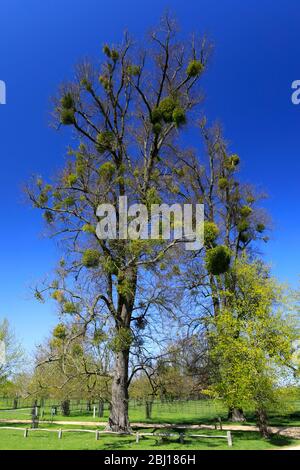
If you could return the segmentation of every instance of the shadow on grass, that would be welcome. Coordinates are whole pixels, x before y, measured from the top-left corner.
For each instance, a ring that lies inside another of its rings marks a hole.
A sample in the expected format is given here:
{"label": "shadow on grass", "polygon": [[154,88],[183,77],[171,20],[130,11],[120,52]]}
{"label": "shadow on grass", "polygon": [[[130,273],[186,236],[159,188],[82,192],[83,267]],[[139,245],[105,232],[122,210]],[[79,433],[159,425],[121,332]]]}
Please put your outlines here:
{"label": "shadow on grass", "polygon": [[30,423],[26,424],[22,423],[18,423],[2,422],[0,424],[0,428],[3,427],[18,427],[23,428],[24,426],[24,430],[26,427],[30,427]]}
{"label": "shadow on grass", "polygon": [[278,447],[287,446],[293,443],[293,440],[290,438],[286,436],[273,435],[269,438],[269,442],[273,445]]}
{"label": "shadow on grass", "polygon": [[235,431],[233,435],[234,439],[238,438],[243,441],[247,444],[247,442],[260,440],[268,443],[276,447],[280,447],[287,446],[293,443],[293,439],[287,436],[284,436],[276,434],[271,435],[268,439],[262,438],[258,432],[246,431]]}

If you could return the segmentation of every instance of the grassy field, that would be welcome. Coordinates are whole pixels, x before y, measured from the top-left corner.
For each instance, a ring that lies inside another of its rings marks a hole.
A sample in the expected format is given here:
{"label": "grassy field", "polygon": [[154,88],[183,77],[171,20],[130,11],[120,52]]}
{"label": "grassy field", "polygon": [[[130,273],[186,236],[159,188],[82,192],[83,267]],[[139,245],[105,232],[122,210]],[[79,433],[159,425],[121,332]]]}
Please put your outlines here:
{"label": "grassy field", "polygon": [[[129,413],[131,422],[140,422],[157,424],[161,423],[180,424],[207,424],[213,422],[220,416],[224,424],[227,420],[227,408],[220,402],[209,400],[199,400],[197,401],[192,401],[165,403],[155,402],[153,406],[151,419],[146,419],[145,409],[145,405],[131,402],[129,408]],[[107,405],[105,407],[104,416],[93,418],[93,411],[86,411],[86,402],[79,404],[72,404],[70,416],[66,417],[61,414],[60,409],[58,409],[58,414],[52,417],[56,421],[62,420],[65,421],[92,421],[96,423],[100,421],[107,421],[109,413]],[[279,414],[273,413],[270,414],[270,424],[281,426],[291,425],[296,426],[300,426],[300,402],[293,402],[286,407],[286,411]],[[31,408],[25,408],[14,410],[4,410],[5,403],[0,403],[0,419],[18,419],[23,420],[31,418]],[[41,420],[51,420],[51,407],[47,403],[43,410],[43,416]],[[252,410],[246,410],[247,424],[252,424],[256,421]]]}
{"label": "grassy field", "polygon": [[[133,450],[137,449],[154,450],[178,450],[202,450],[207,449],[216,450],[229,449],[226,439],[200,438],[195,439],[188,436],[191,432],[185,431],[186,436],[184,444],[180,444],[177,438],[171,438],[169,442],[161,443],[158,437],[148,437],[142,440],[137,444],[134,436],[100,435],[99,441],[95,441],[95,434],[80,432],[64,432],[62,440],[58,439],[57,432],[53,433],[40,431],[29,432],[29,437],[24,439],[22,431],[10,429],[9,430],[1,429],[6,426],[3,422],[0,426],[0,449],[26,449],[91,450],[95,449],[116,450]],[[221,417],[224,424],[227,420],[227,411],[221,402],[208,400],[165,403],[154,402],[151,419],[145,419],[145,405],[131,402],[129,409],[131,422],[150,423],[154,425],[164,423],[177,424],[210,424],[215,422],[217,417]],[[258,450],[282,448],[291,445],[300,445],[300,441],[284,437],[275,436],[268,440],[262,439],[259,433],[247,431],[233,431],[233,450]],[[79,403],[71,402],[71,416],[63,417],[58,407],[58,415],[53,416],[53,421],[78,421],[95,423],[95,426],[88,425],[89,429],[97,429],[97,422],[107,422],[109,411],[107,405],[105,407],[104,416],[93,418],[93,411],[86,411],[86,402]],[[272,413],[270,419],[270,424],[280,426],[300,426],[300,402],[294,402],[287,407],[286,412],[279,415]],[[3,409],[11,404],[7,402],[0,402],[0,419],[11,419],[20,420],[31,419],[31,408],[23,408],[15,410]],[[46,402],[43,411],[43,417],[40,421],[40,426],[57,430],[59,425],[42,422],[51,420],[51,404]],[[255,421],[253,413],[246,411],[247,420],[246,424],[253,424]],[[225,431],[217,431],[201,430],[201,434],[221,434],[225,436]],[[74,427],[70,424],[61,426],[62,430]],[[146,431],[151,433],[151,428]],[[15,424],[11,426],[23,426]]]}
{"label": "grassy field", "polygon": [[[186,435],[184,444],[180,444],[177,438],[171,438],[170,442],[164,443],[159,442],[159,438],[153,436],[142,439],[137,445],[134,436],[101,435],[98,441],[95,440],[95,435],[91,433],[77,432],[63,432],[63,439],[58,439],[57,433],[40,431],[29,432],[29,437],[23,438],[23,431],[2,429],[0,424],[0,450],[91,450],[180,450],[263,450],[281,448],[288,445],[296,445],[300,442],[288,438],[280,437],[275,437],[269,440],[262,439],[257,432],[233,432],[233,447],[229,448],[225,439],[201,438],[194,439]],[[225,431],[201,431],[201,434],[214,435],[225,435]],[[58,429],[55,425],[47,425],[47,428]],[[67,429],[63,425],[62,430]],[[72,427],[68,426],[68,430]]]}

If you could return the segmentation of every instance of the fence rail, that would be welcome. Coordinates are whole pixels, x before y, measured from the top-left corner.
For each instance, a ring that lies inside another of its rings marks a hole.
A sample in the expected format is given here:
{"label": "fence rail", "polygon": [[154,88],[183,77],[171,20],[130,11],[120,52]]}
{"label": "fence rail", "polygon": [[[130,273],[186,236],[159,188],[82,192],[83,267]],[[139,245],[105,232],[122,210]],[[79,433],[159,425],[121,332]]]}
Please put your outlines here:
{"label": "fence rail", "polygon": [[64,433],[70,433],[74,432],[85,433],[95,433],[95,439],[98,440],[101,435],[130,435],[135,436],[136,443],[139,443],[141,438],[148,437],[158,437],[166,439],[173,438],[177,438],[181,444],[185,444],[185,438],[203,438],[222,439],[226,439],[229,447],[233,446],[231,431],[227,431],[226,435],[216,435],[194,434],[175,433],[165,432],[155,433],[157,432],[147,433],[142,433],[138,432],[130,434],[104,430],[104,431],[97,430],[83,429],[63,429],[33,428],[12,427],[8,426],[2,426],[0,430],[13,430],[22,431],[25,439],[29,437],[29,433],[38,431],[43,432],[57,433],[58,439],[62,439]]}

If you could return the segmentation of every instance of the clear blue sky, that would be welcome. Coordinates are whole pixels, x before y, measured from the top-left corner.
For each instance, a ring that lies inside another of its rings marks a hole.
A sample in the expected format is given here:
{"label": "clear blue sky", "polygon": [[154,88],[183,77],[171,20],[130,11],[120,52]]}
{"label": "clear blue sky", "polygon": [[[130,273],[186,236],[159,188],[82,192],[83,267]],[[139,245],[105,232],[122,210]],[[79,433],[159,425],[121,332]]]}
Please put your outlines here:
{"label": "clear blue sky", "polygon": [[41,214],[29,208],[22,195],[22,185],[34,173],[51,174],[62,164],[67,143],[67,134],[49,129],[50,97],[54,95],[60,82],[71,77],[73,65],[84,57],[98,58],[104,42],[118,42],[126,28],[137,37],[141,37],[147,29],[156,24],[166,6],[177,16],[183,33],[188,34],[193,31],[206,32],[216,45],[213,60],[204,81],[206,96],[205,107],[211,119],[219,118],[224,124],[226,135],[243,160],[243,178],[256,183],[269,193],[270,198],[266,205],[273,218],[274,230],[271,241],[265,249],[265,257],[279,277],[296,285],[300,271],[299,228],[300,164],[299,154],[300,106],[291,105],[291,82],[300,78],[300,6],[298,0],[177,0],[171,1],[159,0],[110,0],[0,0],[0,80],[5,80],[7,87],[7,105],[0,106],[1,210],[0,254],[0,317],[7,316],[28,349],[43,339],[56,320],[54,306],[37,304],[31,297],[30,286],[53,268],[58,255],[54,242],[43,238]]}

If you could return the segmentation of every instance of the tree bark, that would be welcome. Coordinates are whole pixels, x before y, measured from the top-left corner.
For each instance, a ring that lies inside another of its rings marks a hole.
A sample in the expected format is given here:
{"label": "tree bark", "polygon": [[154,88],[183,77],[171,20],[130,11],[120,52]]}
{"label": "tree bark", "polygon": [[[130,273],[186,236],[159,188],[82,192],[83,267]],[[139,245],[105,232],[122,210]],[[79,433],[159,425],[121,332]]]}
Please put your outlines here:
{"label": "tree bark", "polygon": [[266,411],[263,409],[259,409],[256,411],[257,425],[262,436],[262,437],[266,438],[270,437],[270,432],[268,428],[268,424],[267,415]]}
{"label": "tree bark", "polygon": [[146,419],[151,419],[152,415],[152,411],[153,401],[151,401],[147,400],[146,403]]}
{"label": "tree bark", "polygon": [[104,402],[101,400],[99,400],[98,407],[98,417],[103,417],[104,413]]}
{"label": "tree bark", "polygon": [[128,372],[129,348],[116,353],[114,375],[112,385],[112,396],[109,419],[107,429],[116,432],[130,433],[131,431],[129,420],[128,411],[129,394],[128,393]]}
{"label": "tree bark", "polygon": [[228,414],[228,420],[234,422],[244,422],[246,419],[244,415],[243,410],[240,408],[230,408]]}
{"label": "tree bark", "polygon": [[61,402],[61,408],[63,416],[70,416],[70,400],[68,399],[66,399]]}
{"label": "tree bark", "polygon": [[131,343],[131,330],[130,326],[136,291],[137,277],[137,268],[130,268],[118,274],[118,286],[119,290],[118,301],[117,314],[115,319],[116,323],[116,338],[118,338],[115,353],[115,361],[114,374],[112,384],[112,394],[110,414],[107,429],[117,432],[131,433],[128,412],[129,396],[128,392],[129,382],[129,358]]}

